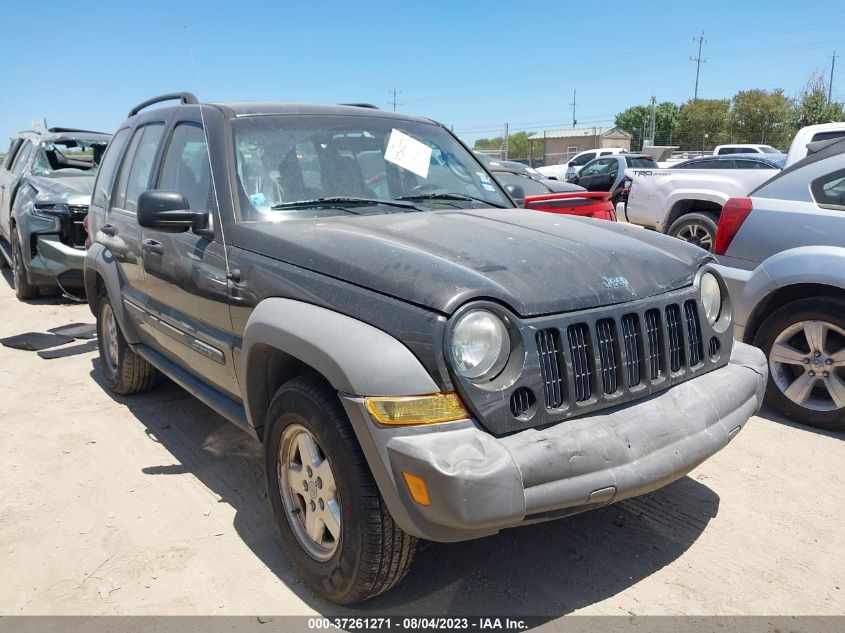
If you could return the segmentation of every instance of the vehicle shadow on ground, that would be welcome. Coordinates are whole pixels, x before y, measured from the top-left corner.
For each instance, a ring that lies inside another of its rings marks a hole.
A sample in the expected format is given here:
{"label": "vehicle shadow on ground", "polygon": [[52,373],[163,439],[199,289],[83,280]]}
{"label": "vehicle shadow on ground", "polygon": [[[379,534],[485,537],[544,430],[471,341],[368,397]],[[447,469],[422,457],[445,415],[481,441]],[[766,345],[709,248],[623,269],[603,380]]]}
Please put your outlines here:
{"label": "vehicle shadow on ground", "polygon": [[[62,305],[66,304],[70,305],[82,302],[72,299],[61,294],[60,290],[57,288],[45,292],[38,298],[24,300],[23,303],[30,305]],[[10,289],[14,289],[14,281],[10,266],[0,269],[0,274],[8,285]],[[77,290],[78,298],[84,301],[85,295],[83,290]]]}
{"label": "vehicle shadow on ground", "polygon": [[845,440],[845,432],[829,430],[817,428],[804,424],[793,421],[781,415],[765,404],[761,411],[757,414],[760,418],[792,428],[802,431],[818,434],[823,436],[841,440]]}
{"label": "vehicle shadow on ground", "polygon": [[281,551],[265,496],[260,444],[166,379],[150,393],[129,397],[113,396],[103,381],[98,359],[93,359],[92,378],[116,401],[128,407],[152,440],[158,442],[178,460],[178,465],[151,464],[142,471],[151,476],[191,473],[235,510],[234,529],[262,562],[311,607],[324,615],[532,615],[552,619],[609,598],[670,564],[692,545],[719,510],[719,497],[708,487],[687,476],[656,493],[558,521],[504,531],[497,536],[456,544],[424,543],[413,568],[399,586],[382,596],[353,608],[338,607],[315,596],[298,578]]}

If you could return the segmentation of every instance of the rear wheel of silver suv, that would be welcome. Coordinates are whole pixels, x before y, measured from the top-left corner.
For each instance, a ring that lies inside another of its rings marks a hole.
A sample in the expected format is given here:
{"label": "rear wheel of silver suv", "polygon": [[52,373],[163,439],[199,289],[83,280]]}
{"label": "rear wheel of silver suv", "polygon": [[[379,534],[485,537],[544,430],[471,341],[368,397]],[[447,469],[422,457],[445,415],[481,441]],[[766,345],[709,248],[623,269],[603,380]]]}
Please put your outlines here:
{"label": "rear wheel of silver suv", "polygon": [[845,430],[845,301],[830,296],[795,301],[782,307],[769,316],[761,326],[754,343],[765,352],[769,361],[770,374],[767,389],[767,400],[781,413],[789,418],[814,427],[835,430]]}
{"label": "rear wheel of silver suv", "polygon": [[379,492],[353,430],[336,392],[318,375],[312,374],[292,379],[278,390],[270,406],[265,425],[265,471],[270,502],[286,556],[312,589],[321,596],[339,604],[360,602],[387,591],[405,576],[414,558],[417,539],[401,530],[394,522]]}
{"label": "rear wheel of silver suv", "polygon": [[98,297],[97,324],[97,338],[102,370],[107,385],[113,392],[123,395],[136,394],[150,389],[155,382],[157,371],[148,361],[134,352],[127,343],[121,330],[108,295],[103,288]]}

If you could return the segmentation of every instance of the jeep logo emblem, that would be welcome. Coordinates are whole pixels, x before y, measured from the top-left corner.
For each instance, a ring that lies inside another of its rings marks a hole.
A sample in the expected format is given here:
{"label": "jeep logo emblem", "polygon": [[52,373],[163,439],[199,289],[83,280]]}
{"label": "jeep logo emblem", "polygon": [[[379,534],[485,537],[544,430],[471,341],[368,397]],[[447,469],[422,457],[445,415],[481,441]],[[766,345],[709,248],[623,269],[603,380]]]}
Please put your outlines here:
{"label": "jeep logo emblem", "polygon": [[604,286],[608,288],[617,288],[622,287],[630,289],[630,284],[626,277],[622,276],[614,277],[609,277],[603,276],[602,279]]}

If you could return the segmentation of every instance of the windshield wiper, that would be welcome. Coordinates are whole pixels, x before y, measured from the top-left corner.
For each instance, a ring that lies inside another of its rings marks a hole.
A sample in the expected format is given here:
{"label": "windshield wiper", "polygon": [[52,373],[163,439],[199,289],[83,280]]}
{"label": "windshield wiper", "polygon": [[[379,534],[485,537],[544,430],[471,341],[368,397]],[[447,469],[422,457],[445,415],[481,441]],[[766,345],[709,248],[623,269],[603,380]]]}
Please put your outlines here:
{"label": "windshield wiper", "polygon": [[499,203],[495,203],[482,198],[463,194],[443,192],[445,193],[434,193],[411,195],[397,197],[395,200],[400,201],[410,200],[412,201],[435,200],[445,200],[470,201],[479,202],[492,207],[499,208],[506,208],[506,206]]}
{"label": "windshield wiper", "polygon": [[380,205],[400,208],[415,211],[420,210],[417,206],[409,202],[369,198],[334,196],[336,197],[323,197],[314,199],[294,201],[277,204],[271,207],[272,210],[278,210],[304,208],[336,208],[345,209],[352,213],[357,213],[346,208],[350,206],[369,206]]}

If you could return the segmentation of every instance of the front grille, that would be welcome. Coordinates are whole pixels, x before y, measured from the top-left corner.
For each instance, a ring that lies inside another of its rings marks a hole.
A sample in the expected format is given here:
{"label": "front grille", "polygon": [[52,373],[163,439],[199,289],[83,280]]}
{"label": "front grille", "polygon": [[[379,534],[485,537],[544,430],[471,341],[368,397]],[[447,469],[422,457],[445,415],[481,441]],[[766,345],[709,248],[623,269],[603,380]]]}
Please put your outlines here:
{"label": "front grille", "polygon": [[616,392],[618,381],[618,369],[615,334],[614,330],[615,326],[611,319],[601,319],[596,324],[596,337],[599,353],[602,383],[604,393],[609,394]]}
{"label": "front grille", "polygon": [[626,361],[625,362],[629,387],[640,384],[640,366],[641,348],[642,344],[639,332],[639,321],[636,314],[627,314],[622,317],[621,322],[624,344]]}
{"label": "front grille", "polygon": [[684,359],[684,352],[682,342],[682,333],[680,321],[680,310],[677,303],[666,307],[666,319],[669,342],[669,347],[670,369],[673,373],[679,371]]}
{"label": "front grille", "polygon": [[71,217],[62,219],[60,238],[61,242],[69,246],[82,248],[85,244],[88,235],[83,225],[83,221],[88,212],[88,207],[81,205],[69,207]]}
{"label": "front grille", "polygon": [[688,336],[688,341],[689,361],[691,366],[696,366],[701,362],[703,353],[702,342],[701,338],[699,320],[696,303],[689,299],[684,305],[685,314]]}
{"label": "front grille", "polygon": [[564,382],[564,373],[563,354],[559,332],[554,329],[539,330],[536,336],[546,406],[551,409],[559,408],[563,404],[565,391]]}
{"label": "front grille", "polygon": [[653,382],[660,377],[663,371],[664,356],[663,349],[663,342],[661,332],[661,324],[660,313],[658,309],[651,309],[645,312],[646,330],[646,334],[648,342],[648,362],[650,374],[650,378]]}
{"label": "front grille", "polygon": [[[595,318],[573,323],[564,327],[548,327],[537,331],[536,337],[538,361],[546,410],[594,407],[599,402],[625,401],[625,393],[642,393],[643,388],[650,391],[652,386],[668,384],[681,380],[686,370],[703,365],[705,360],[698,302],[693,299],[684,301],[682,296],[677,302],[662,303],[660,308],[647,306],[627,313],[620,310],[612,317]],[[712,342],[707,347],[713,360]]]}
{"label": "front grille", "polygon": [[510,406],[512,415],[516,418],[523,418],[529,416],[532,405],[535,399],[531,391],[524,387],[515,390],[511,397]]}
{"label": "front grille", "polygon": [[592,354],[588,324],[580,323],[568,327],[569,350],[572,361],[576,401],[581,402],[588,400],[592,394],[590,366],[592,362],[591,356]]}

